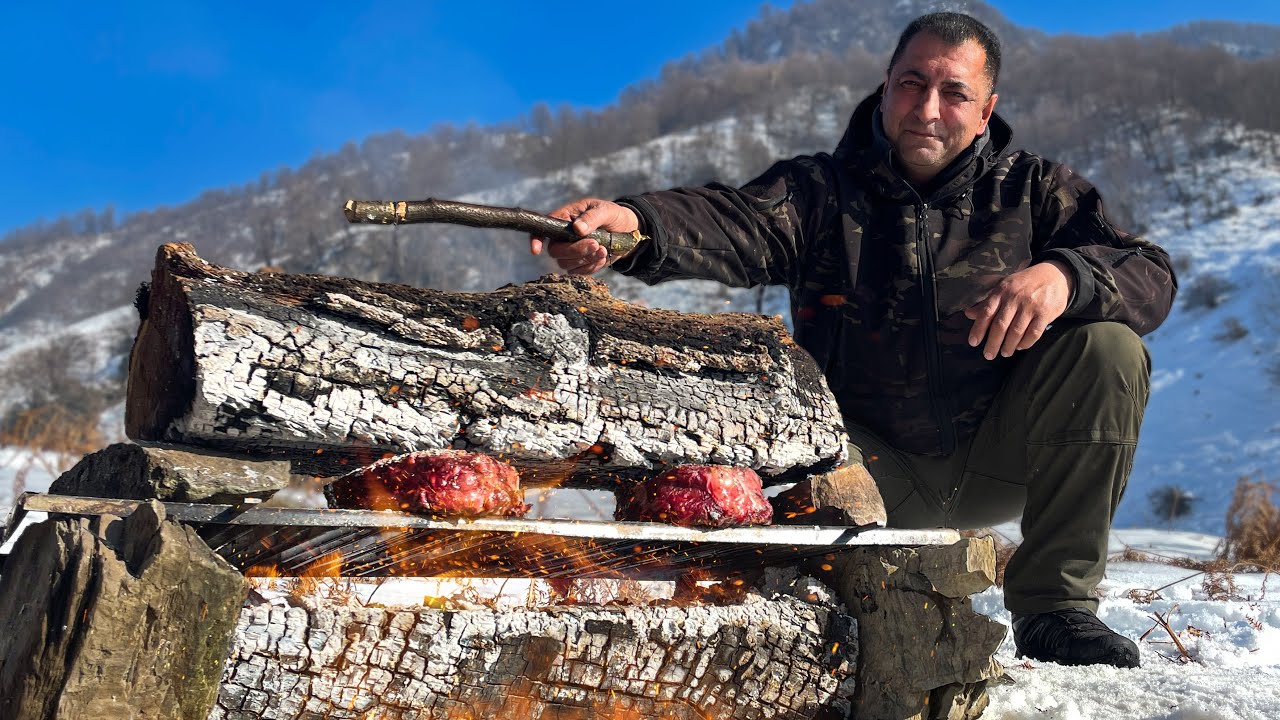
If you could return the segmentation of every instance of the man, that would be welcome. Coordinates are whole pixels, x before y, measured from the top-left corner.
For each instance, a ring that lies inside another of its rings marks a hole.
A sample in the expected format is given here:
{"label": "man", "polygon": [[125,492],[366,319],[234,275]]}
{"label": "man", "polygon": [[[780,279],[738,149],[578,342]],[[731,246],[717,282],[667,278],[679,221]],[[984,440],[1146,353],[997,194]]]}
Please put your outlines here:
{"label": "man", "polygon": [[980,527],[1021,516],[1024,540],[1006,569],[1005,590],[1019,655],[1068,664],[1139,665],[1137,646],[1097,621],[1095,589],[1104,572],[1110,523],[1128,478],[1149,389],[1150,359],[1138,335],[1155,330],[1169,311],[1177,287],[1166,252],[1111,225],[1096,189],[1069,168],[1011,147],[1011,129],[994,113],[1001,47],[990,29],[964,14],[938,13],[915,19],[902,34],[881,89],[860,104],[835,152],[781,162],[739,190],[718,184],[643,194],[618,201],[580,200],[553,212],[584,235],[596,229],[641,233],[650,238],[625,257],[611,258],[595,240],[549,244],[548,251],[569,273],[593,273],[606,266],[651,283],[678,278],[710,278],[732,285],[786,284],[791,291],[795,336],[823,369],[844,414],[855,452],[879,485],[893,527]]}

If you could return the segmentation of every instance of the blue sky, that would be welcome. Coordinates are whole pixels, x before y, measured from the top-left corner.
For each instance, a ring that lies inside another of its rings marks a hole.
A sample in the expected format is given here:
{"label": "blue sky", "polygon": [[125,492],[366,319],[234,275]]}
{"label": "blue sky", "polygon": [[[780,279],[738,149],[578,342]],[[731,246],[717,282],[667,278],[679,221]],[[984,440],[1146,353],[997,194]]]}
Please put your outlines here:
{"label": "blue sky", "polygon": [[[0,62],[6,71],[0,81],[0,194],[6,203],[0,232],[64,212],[113,204],[119,213],[181,203],[207,189],[254,181],[262,171],[300,164],[316,152],[334,152],[344,142],[391,129],[420,132],[439,122],[494,122],[516,118],[537,101],[595,107],[610,103],[626,85],[655,76],[664,62],[718,43],[734,27],[742,27],[760,11],[758,0],[647,0],[642,4],[548,0],[533,2],[431,0],[409,3],[336,4],[283,2],[155,3],[70,3],[54,0],[6,8]],[[1048,31],[1089,34],[1160,29],[1197,18],[1280,23],[1280,2],[1269,0],[1215,3],[1168,0],[1043,2],[998,0],[993,3],[1017,23]]]}

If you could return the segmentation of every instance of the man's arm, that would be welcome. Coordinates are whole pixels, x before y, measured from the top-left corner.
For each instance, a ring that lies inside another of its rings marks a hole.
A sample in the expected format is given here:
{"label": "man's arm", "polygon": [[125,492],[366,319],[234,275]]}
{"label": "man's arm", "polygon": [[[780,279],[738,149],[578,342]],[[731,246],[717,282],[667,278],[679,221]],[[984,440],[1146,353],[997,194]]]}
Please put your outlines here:
{"label": "man's arm", "polygon": [[1178,287],[1169,255],[1159,246],[1115,227],[1105,215],[1101,196],[1093,185],[1066,166],[1054,165],[1049,178],[1050,186],[1038,221],[1033,251],[1038,261],[1056,261],[1069,266],[1075,282],[1075,294],[1062,316],[1074,319],[1123,322],[1140,335],[1145,335],[1160,325],[1169,314]]}
{"label": "man's arm", "polygon": [[974,323],[968,339],[971,346],[983,345],[984,358],[992,359],[1030,348],[1059,317],[1123,322],[1140,335],[1155,329],[1168,315],[1177,287],[1168,254],[1158,246],[1116,228],[1105,216],[1100,195],[1089,182],[1062,165],[1048,164],[1047,189],[1036,215],[1032,266],[1006,277],[994,290],[965,312]]}
{"label": "man's arm", "polygon": [[[767,172],[739,189],[715,183],[703,187],[679,188],[622,198],[617,202],[588,199],[568,204],[550,215],[575,222],[574,228],[581,234],[600,228],[621,232],[638,231],[649,238],[626,257],[605,259],[602,247],[592,241],[552,244],[546,249],[568,272],[591,273],[611,263],[614,269],[652,284],[667,280],[689,278],[708,279],[739,287],[794,282],[808,243],[819,230],[830,225],[823,220],[835,209],[826,189],[831,182],[823,165],[809,157],[774,164]],[[531,249],[538,253],[542,245],[535,237]]]}

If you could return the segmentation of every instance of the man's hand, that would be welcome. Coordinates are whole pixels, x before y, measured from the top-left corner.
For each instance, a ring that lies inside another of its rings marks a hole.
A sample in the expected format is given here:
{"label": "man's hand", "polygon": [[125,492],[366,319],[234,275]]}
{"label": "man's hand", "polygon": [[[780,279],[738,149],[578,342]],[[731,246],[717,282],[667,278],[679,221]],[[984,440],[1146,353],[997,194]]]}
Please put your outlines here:
{"label": "man's hand", "polygon": [[[566,205],[549,214],[551,217],[573,222],[572,229],[583,237],[599,229],[615,232],[631,233],[639,229],[639,221],[634,212],[625,207],[609,201],[592,198],[585,198]],[[585,239],[573,242],[549,241],[545,238],[530,236],[530,247],[533,255],[540,254],[545,244],[549,255],[556,260],[560,268],[572,274],[590,275],[605,267],[610,261],[607,250],[594,239]]]}
{"label": "man's hand", "polygon": [[1036,264],[1006,277],[984,298],[964,312],[967,318],[974,321],[968,339],[970,346],[977,347],[987,338],[983,354],[987,360],[993,360],[999,354],[1009,358],[1016,350],[1027,350],[1041,337],[1047,326],[1063,314],[1072,295],[1074,276],[1065,264],[1056,259]]}

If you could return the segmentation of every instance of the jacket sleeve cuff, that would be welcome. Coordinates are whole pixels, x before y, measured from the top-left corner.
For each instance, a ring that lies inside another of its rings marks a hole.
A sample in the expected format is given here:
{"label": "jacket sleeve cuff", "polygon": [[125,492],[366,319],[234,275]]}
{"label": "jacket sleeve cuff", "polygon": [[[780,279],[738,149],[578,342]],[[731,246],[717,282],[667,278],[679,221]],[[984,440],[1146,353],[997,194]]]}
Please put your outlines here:
{"label": "jacket sleeve cuff", "polygon": [[1093,301],[1096,293],[1094,276],[1087,263],[1081,255],[1069,249],[1063,248],[1052,248],[1039,255],[1034,262],[1038,263],[1050,260],[1057,260],[1066,264],[1071,270],[1074,281],[1073,294],[1062,317],[1072,317],[1081,312]]}
{"label": "jacket sleeve cuff", "polygon": [[642,242],[631,252],[614,261],[609,268],[624,275],[641,276],[660,267],[666,253],[665,232],[652,205],[641,196],[625,196],[614,201],[633,211],[639,220],[639,232],[648,239]]}

